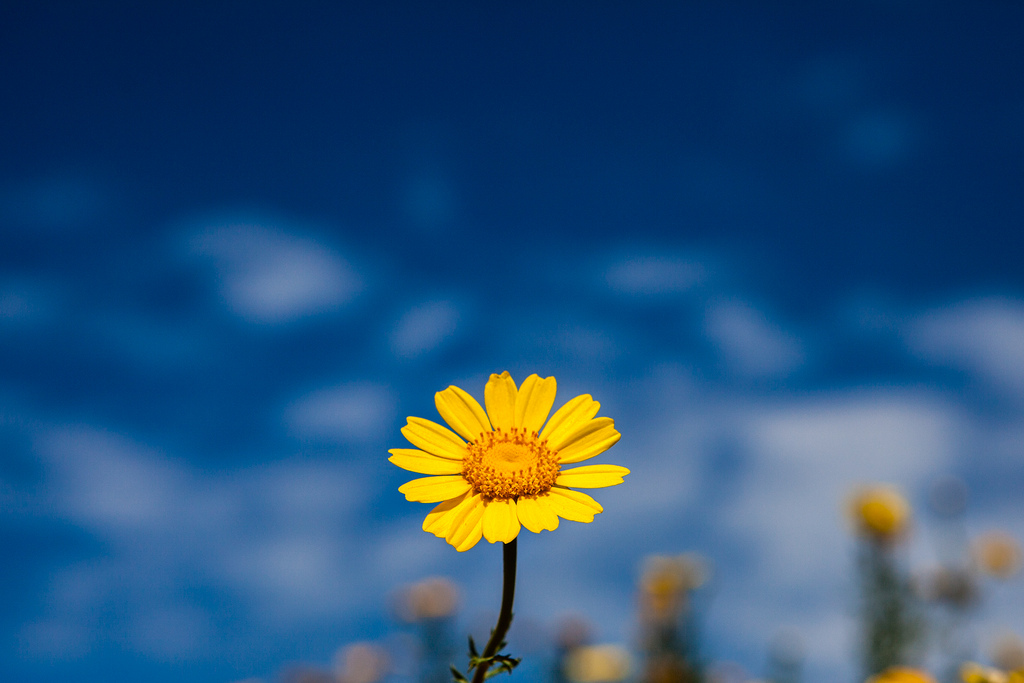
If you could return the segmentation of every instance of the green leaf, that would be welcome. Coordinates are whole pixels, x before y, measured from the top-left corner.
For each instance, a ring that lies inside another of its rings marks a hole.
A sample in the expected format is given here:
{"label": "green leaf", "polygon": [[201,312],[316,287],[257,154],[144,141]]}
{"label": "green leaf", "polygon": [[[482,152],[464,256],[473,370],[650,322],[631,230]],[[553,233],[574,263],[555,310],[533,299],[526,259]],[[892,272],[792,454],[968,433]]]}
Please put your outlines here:
{"label": "green leaf", "polygon": [[457,669],[453,666],[450,666],[450,670],[452,674],[453,679],[458,683],[468,683],[466,677]]}
{"label": "green leaf", "polygon": [[498,663],[498,667],[496,669],[489,671],[485,674],[485,680],[502,673],[507,673],[511,674],[514,668],[521,662],[521,658],[514,658],[503,655],[496,655],[493,659]]}

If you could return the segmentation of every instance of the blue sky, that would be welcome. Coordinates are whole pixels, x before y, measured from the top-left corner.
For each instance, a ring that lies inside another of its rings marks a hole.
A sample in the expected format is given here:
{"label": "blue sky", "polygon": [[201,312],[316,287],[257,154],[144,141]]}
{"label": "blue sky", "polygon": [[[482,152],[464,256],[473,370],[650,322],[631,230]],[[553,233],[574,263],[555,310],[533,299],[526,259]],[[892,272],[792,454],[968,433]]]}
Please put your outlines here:
{"label": "blue sky", "polygon": [[[781,631],[800,634],[812,676],[852,680],[852,546],[840,512],[843,495],[858,481],[898,482],[922,512],[907,563],[936,562],[924,500],[937,477],[961,476],[971,489],[968,529],[1006,528],[1020,537],[1024,445],[1024,106],[1021,7],[859,2],[832,6],[519,4],[515,7],[306,4],[10,4],[0,11],[0,365],[0,534],[9,551],[1,562],[0,677],[12,680],[234,680],[272,677],[290,661],[327,663],[340,645],[393,632],[387,599],[402,583],[441,573],[462,582],[467,624],[496,608],[499,550],[486,544],[461,555],[418,528],[428,506],[405,502],[395,489],[409,477],[385,460],[408,414],[434,418],[433,393],[453,383],[479,396],[491,371],[557,376],[560,402],[591,392],[624,436],[605,459],[633,470],[624,485],[596,493],[606,510],[596,521],[522,539],[517,619],[543,625],[570,611],[595,620],[601,640],[627,642],[634,637],[632,584],[645,554],[702,551],[717,567],[706,623],[709,654],[761,674],[768,645]],[[1002,628],[1023,632],[1020,582],[997,586],[974,624],[979,647]]]}

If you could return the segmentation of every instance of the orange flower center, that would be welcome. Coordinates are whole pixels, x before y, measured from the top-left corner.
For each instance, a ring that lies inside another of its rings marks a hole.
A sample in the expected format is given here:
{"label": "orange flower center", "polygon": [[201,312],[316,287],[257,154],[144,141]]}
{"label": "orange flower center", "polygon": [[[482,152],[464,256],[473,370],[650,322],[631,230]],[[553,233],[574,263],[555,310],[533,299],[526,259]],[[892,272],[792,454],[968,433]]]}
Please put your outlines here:
{"label": "orange flower center", "polygon": [[556,451],[548,449],[546,441],[540,440],[536,432],[526,433],[524,429],[513,428],[510,432],[500,429],[490,432],[484,432],[477,441],[468,445],[468,453],[463,462],[463,476],[473,487],[473,491],[490,500],[514,499],[520,496],[536,496],[547,492],[554,484],[560,470]]}

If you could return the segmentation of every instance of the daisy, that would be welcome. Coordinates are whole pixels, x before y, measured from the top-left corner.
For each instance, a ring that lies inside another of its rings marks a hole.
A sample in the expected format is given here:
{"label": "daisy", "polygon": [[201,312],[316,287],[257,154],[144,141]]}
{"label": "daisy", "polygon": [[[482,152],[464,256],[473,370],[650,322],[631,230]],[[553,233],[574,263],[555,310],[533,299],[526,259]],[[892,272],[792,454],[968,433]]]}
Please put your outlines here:
{"label": "daisy", "polygon": [[422,418],[410,417],[401,432],[416,449],[391,449],[389,461],[404,469],[430,476],[413,480],[398,488],[410,502],[439,503],[426,517],[422,529],[446,540],[460,552],[472,548],[483,536],[490,542],[512,542],[523,527],[537,533],[558,528],[559,518],[588,523],[604,509],[590,496],[573,488],[598,488],[621,484],[629,469],[613,465],[591,465],[562,470],[562,466],[588,460],[613,446],[620,438],[611,418],[595,417],[601,405],[589,395],[576,396],[548,418],[555,399],[556,379],[530,375],[518,389],[508,372],[491,375],[484,391],[486,410],[468,393],[453,385],[435,395],[436,408],[451,429]]}

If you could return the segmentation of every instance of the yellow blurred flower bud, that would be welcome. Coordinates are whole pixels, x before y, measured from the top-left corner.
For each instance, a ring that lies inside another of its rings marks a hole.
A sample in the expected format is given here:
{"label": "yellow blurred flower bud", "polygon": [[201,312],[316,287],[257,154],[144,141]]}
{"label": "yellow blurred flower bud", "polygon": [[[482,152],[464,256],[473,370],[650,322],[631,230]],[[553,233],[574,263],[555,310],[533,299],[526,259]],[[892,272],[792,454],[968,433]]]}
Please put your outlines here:
{"label": "yellow blurred flower bud", "polygon": [[981,570],[993,577],[1003,579],[1010,578],[1019,571],[1021,564],[1021,548],[1017,540],[1005,532],[997,531],[990,531],[978,537],[972,545],[972,554],[976,563]]}
{"label": "yellow blurred flower bud", "polygon": [[686,604],[687,593],[698,588],[706,582],[710,574],[709,562],[697,553],[685,553],[677,556],[649,556],[646,560],[640,583],[642,608],[646,616],[656,619],[674,618]]}
{"label": "yellow blurred flower bud", "polygon": [[880,542],[888,542],[896,540],[906,532],[910,524],[911,509],[907,501],[898,488],[883,483],[858,488],[851,497],[849,503],[849,513],[858,532],[867,537]]}
{"label": "yellow blurred flower bud", "polygon": [[891,667],[880,673],[868,679],[867,683],[936,683],[935,679],[926,672],[918,669],[897,666]]}
{"label": "yellow blurred flower bud", "polygon": [[629,655],[625,648],[617,645],[598,645],[577,648],[570,655],[566,663],[566,673],[569,679],[575,683],[615,683],[625,680],[630,674],[631,664]]}
{"label": "yellow blurred flower bud", "polygon": [[968,662],[963,664],[960,670],[961,678],[964,683],[1008,683],[1008,677],[1006,673],[997,669],[983,666],[974,662]]}

